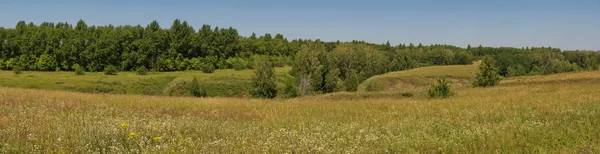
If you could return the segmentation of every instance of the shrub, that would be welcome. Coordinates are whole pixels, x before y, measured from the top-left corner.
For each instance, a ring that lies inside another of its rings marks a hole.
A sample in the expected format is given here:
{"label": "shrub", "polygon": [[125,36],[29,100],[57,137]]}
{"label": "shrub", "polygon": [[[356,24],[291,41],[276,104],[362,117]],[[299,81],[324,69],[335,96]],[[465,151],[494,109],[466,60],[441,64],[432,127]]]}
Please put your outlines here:
{"label": "shrub", "polygon": [[585,64],[584,62],[585,68],[587,70],[598,70],[597,58],[596,60],[596,58],[591,56],[587,56],[585,60]]}
{"label": "shrub", "polygon": [[292,80],[288,80],[287,82],[286,80],[283,90],[284,98],[293,98],[298,96],[298,90],[297,83]]}
{"label": "shrub", "polygon": [[147,75],[148,74],[148,70],[145,66],[141,66],[136,69],[136,73],[139,75]]}
{"label": "shrub", "polygon": [[17,75],[22,74],[22,68],[19,66],[14,66],[12,69],[14,74]]}
{"label": "shrub", "polygon": [[[437,78],[436,81],[437,84],[435,84],[431,85],[431,87],[428,92],[428,97],[433,98],[446,98],[450,96],[451,96],[450,87],[451,86],[450,82],[445,79],[445,77],[441,77],[443,78]],[[403,95],[404,97],[404,94]]]}
{"label": "shrub", "polygon": [[493,61],[492,57],[486,56],[482,62],[479,67],[479,71],[476,76],[476,78],[473,82],[473,86],[483,87],[487,87],[494,86],[499,83],[500,80],[498,70],[494,65],[494,61]]}
{"label": "shrub", "polygon": [[521,65],[516,64],[518,65],[514,66],[509,66],[507,70],[508,74],[506,75],[510,77],[521,76],[527,74],[525,68]]}
{"label": "shrub", "polygon": [[78,64],[75,64],[70,68],[74,69],[76,75],[83,75],[85,74],[85,70]]}
{"label": "shrub", "polygon": [[199,66],[200,70],[205,73],[213,73],[215,69],[214,65],[213,65],[209,63],[203,63],[205,62],[199,64]]}
{"label": "shrub", "polygon": [[540,75],[542,73],[542,69],[537,65],[534,65],[531,70],[530,69],[529,75]]}
{"label": "shrub", "polygon": [[414,95],[412,93],[408,92],[405,92],[401,93],[401,96],[406,97],[411,97]]}
{"label": "shrub", "polygon": [[196,77],[194,77],[191,82],[190,90],[193,96],[198,97],[206,97],[207,95],[206,91],[200,86]]}
{"label": "shrub", "polygon": [[260,98],[273,98],[277,96],[277,91],[275,82],[274,69],[273,65],[267,58],[263,57],[261,57],[257,62],[255,65],[255,75],[252,80],[252,84],[253,88],[251,92],[252,96]]}
{"label": "shrub", "polygon": [[454,64],[464,65],[468,64],[472,64],[474,59],[473,55],[469,54],[471,53],[463,52],[459,52],[454,55]]}
{"label": "shrub", "polygon": [[4,61],[0,59],[0,70],[4,69],[5,67]]}
{"label": "shrub", "polygon": [[107,66],[104,68],[104,74],[107,75],[117,75],[117,71],[118,72],[116,67],[111,65]]}
{"label": "shrub", "polygon": [[226,63],[232,67],[233,69],[238,70],[243,70],[247,68],[249,63],[248,61],[242,58],[237,58],[231,57],[226,60]]}

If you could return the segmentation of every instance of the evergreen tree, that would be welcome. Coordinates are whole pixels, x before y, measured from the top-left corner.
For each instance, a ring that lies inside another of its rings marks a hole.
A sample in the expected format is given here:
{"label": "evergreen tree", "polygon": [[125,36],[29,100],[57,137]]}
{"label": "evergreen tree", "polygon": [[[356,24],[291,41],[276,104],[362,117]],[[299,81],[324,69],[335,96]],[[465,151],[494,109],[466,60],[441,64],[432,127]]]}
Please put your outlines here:
{"label": "evergreen tree", "polygon": [[500,80],[498,70],[494,65],[495,65],[493,60],[491,56],[486,56],[482,62],[479,66],[479,71],[476,76],[476,78],[473,82],[473,86],[482,87],[489,87],[494,86],[499,83]]}

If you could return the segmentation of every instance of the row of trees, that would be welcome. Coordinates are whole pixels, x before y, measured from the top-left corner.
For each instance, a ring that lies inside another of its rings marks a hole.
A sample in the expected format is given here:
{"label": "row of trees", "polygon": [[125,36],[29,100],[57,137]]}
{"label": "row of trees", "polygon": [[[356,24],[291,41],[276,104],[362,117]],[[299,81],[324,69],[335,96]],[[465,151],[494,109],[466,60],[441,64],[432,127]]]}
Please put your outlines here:
{"label": "row of trees", "polygon": [[[238,69],[251,68],[258,55],[269,55],[276,66],[291,65],[295,55],[304,44],[319,42],[325,46],[325,51],[333,51],[342,42],[324,42],[298,39],[289,41],[281,33],[274,36],[267,34],[260,36],[253,34],[247,37],[240,36],[235,28],[213,28],[209,25],[203,25],[200,29],[196,30],[185,21],[176,19],[168,29],[161,27],[158,22],[154,21],[144,27],[140,25],[132,26],[128,25],[120,26],[89,26],[82,20],[78,21],[75,26],[61,22],[57,23],[45,22],[38,25],[21,21],[13,28],[0,28],[0,69],[9,69],[18,68],[24,70],[49,71],[62,70],[73,71],[76,64],[86,71],[102,71],[105,67],[114,66],[121,71],[132,71],[142,66],[154,71],[200,70],[210,72],[215,69],[233,68]],[[426,65],[465,64],[470,63],[473,59],[473,55],[463,49],[454,46],[444,45],[403,45],[393,46],[389,44],[372,44],[361,41],[346,42],[356,44],[363,44],[379,51],[386,51],[383,55],[388,57],[394,66],[393,70],[398,70]]]}
{"label": "row of trees", "polygon": [[37,25],[20,21],[15,28],[0,28],[0,68],[7,69],[18,67],[24,70],[50,71],[59,70],[75,70],[71,67],[76,64],[88,71],[102,71],[105,67],[114,66],[121,70],[130,71],[142,66],[157,71],[202,70],[212,70],[222,68],[232,68],[239,59],[251,60],[251,56],[256,54],[272,56],[285,65],[288,56],[295,54],[302,40],[289,41],[280,34],[273,36],[269,34],[258,37],[254,34],[249,37],[241,37],[235,28],[212,28],[208,25],[204,25],[197,31],[185,21],[175,20],[169,29],[162,28],[155,20],[144,28],[140,25],[134,26],[127,25],[123,26],[89,26],[81,19],[74,28],[70,23],[51,23],[47,22]]}
{"label": "row of trees", "polygon": [[291,92],[296,89],[295,93],[302,95],[314,93],[325,93],[343,90],[355,91],[361,82],[372,76],[392,71],[397,71],[432,65],[470,64],[475,60],[490,56],[500,75],[505,77],[536,74],[547,74],[583,70],[595,70],[600,59],[600,53],[585,51],[571,51],[563,52],[559,49],[549,47],[519,48],[501,47],[497,48],[484,46],[462,48],[450,45],[401,44],[394,46],[388,42],[384,44],[375,44],[362,41],[340,42],[327,42],[297,39],[290,41],[281,34],[258,36],[254,34],[248,37],[240,36],[235,28],[221,28],[204,25],[197,31],[185,21],[176,19],[169,28],[162,28],[156,20],[144,27],[140,25],[132,26],[128,25],[120,26],[88,26],[82,19],[74,26],[68,23],[56,23],[45,22],[39,25],[22,21],[17,23],[15,28],[0,28],[0,69],[34,70],[43,71],[65,70],[82,72],[89,71],[102,71],[108,68],[123,71],[143,70],[164,71],[199,70],[209,73],[216,69],[232,68],[237,70],[258,67],[254,65],[267,60],[272,66],[293,66],[291,74],[295,79],[286,88]]}

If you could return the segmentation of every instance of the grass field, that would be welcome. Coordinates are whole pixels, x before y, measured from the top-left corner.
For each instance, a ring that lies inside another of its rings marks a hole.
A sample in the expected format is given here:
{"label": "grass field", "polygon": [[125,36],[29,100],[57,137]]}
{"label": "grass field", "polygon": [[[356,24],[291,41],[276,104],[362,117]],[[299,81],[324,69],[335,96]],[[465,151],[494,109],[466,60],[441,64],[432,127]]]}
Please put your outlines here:
{"label": "grass field", "polygon": [[[190,81],[193,77],[197,77],[207,92],[209,96],[236,97],[245,97],[250,89],[251,83],[251,79],[254,74],[253,70],[249,70],[235,71],[231,69],[216,70],[214,73],[204,73],[197,71],[171,72],[150,73],[149,75],[140,76],[133,72],[120,72],[116,75],[105,75],[101,72],[88,72],[84,75],[76,75],[72,72],[23,72],[23,74],[17,76],[11,71],[0,71],[0,86],[5,87],[12,87],[36,89],[59,90],[92,93],[134,94],[145,95],[186,95],[180,92],[171,92],[170,89],[175,89],[178,84],[184,81]],[[288,67],[276,68],[276,74],[281,80],[285,79],[287,72],[292,68]]]}
{"label": "grass field", "polygon": [[453,88],[459,88],[470,87],[472,79],[475,77],[480,62],[477,62],[471,65],[459,65],[439,66],[423,67],[405,71],[392,72],[372,77],[360,84],[358,90],[364,92],[407,91],[405,92],[416,91],[425,91],[434,80],[439,77],[445,77],[453,82]]}
{"label": "grass field", "polygon": [[[287,99],[266,100],[239,98],[202,98],[100,94],[14,88],[0,88],[0,153],[158,153],[388,153],[562,153],[600,153],[600,71],[513,78],[502,81],[499,86],[488,88],[477,88],[463,87],[455,89],[455,95],[447,99],[428,99],[424,97],[386,97],[341,99],[332,95]],[[472,66],[450,66],[468,70]]]}

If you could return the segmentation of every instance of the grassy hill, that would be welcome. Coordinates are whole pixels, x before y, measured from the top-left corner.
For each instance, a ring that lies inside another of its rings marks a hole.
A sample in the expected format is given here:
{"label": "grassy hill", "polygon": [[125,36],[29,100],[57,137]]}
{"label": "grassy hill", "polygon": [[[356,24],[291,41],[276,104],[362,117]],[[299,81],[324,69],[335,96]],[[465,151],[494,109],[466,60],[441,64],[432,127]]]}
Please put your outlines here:
{"label": "grassy hill", "polygon": [[[233,97],[246,97],[251,84],[251,77],[254,75],[252,70],[235,71],[231,69],[225,69],[223,70],[217,70],[213,73],[204,73],[197,71],[169,72],[152,73],[142,76],[138,75],[134,72],[120,72],[116,75],[105,75],[101,72],[88,72],[84,75],[76,75],[72,72],[32,72],[28,71],[18,76],[14,75],[12,71],[0,71],[0,86],[5,87],[12,87],[38,89],[58,90],[93,93],[133,94],[146,95],[173,95],[178,96],[186,94],[177,89],[181,82],[190,81],[193,77],[197,77],[210,96]],[[276,68],[276,74],[281,81],[288,76],[287,72],[292,68],[285,67],[283,68]]]}
{"label": "grassy hill", "polygon": [[471,87],[471,82],[478,70],[478,64],[481,62],[477,62],[472,65],[459,65],[439,66],[423,67],[405,71],[392,72],[372,77],[368,79],[359,85],[358,91],[365,92],[399,91],[421,91],[427,89],[430,84],[438,77],[445,77],[453,82],[453,88]]}
{"label": "grassy hill", "polygon": [[[424,97],[382,97],[343,99],[334,99],[330,96],[307,97],[285,100],[269,100],[234,98],[204,98],[98,94],[14,88],[0,88],[0,153],[60,153],[64,152],[83,153],[168,153],[329,153],[462,153],[600,153],[600,94],[600,71],[511,78],[503,81],[497,86],[489,88],[473,88],[466,86],[455,89],[455,95],[447,99],[428,99]],[[471,69],[452,71],[455,66],[416,69],[402,73],[434,77],[443,71],[461,75],[451,76],[457,79],[468,78]],[[404,86],[390,86],[382,90],[396,91]],[[410,81],[405,84],[413,84],[418,90],[422,83]],[[74,81],[97,81],[100,77],[88,80],[78,79]],[[128,76],[123,74],[116,77]]]}

